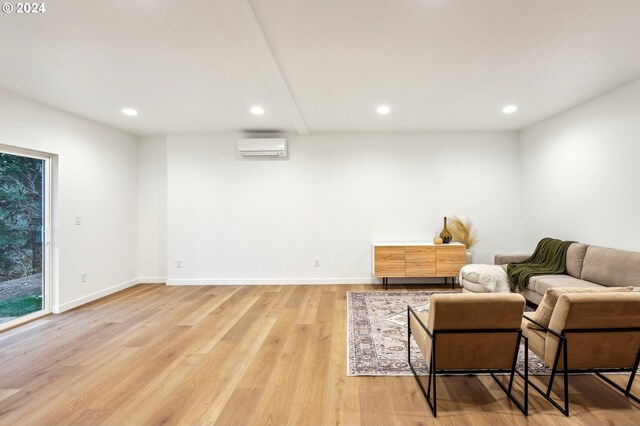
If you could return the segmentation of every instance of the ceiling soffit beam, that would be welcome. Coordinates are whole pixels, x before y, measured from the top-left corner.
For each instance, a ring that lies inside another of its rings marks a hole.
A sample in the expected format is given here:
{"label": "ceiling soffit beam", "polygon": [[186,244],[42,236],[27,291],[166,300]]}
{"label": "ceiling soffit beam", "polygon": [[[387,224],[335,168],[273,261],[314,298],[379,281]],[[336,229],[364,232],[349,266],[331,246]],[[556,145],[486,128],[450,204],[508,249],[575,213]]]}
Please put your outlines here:
{"label": "ceiling soffit beam", "polygon": [[275,94],[278,98],[278,103],[298,133],[306,136],[309,131],[289,86],[261,25],[249,0],[216,0],[217,6],[224,17],[235,31],[238,38],[246,43],[249,48],[260,62],[267,65],[274,85]]}

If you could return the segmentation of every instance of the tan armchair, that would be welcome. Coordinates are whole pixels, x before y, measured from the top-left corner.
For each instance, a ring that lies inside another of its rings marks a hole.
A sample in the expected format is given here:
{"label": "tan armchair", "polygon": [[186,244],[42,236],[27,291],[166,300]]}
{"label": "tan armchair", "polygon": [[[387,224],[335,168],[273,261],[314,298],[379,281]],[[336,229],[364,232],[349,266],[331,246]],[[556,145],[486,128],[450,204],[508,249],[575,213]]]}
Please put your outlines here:
{"label": "tan armchair", "polygon": [[[516,371],[516,363],[521,340],[525,342],[525,357],[527,357],[527,341],[520,328],[526,300],[520,294],[435,294],[430,299],[430,313],[418,313],[408,306],[408,343],[413,336],[429,368],[427,391],[411,363],[410,344],[408,348],[409,365],[434,416],[437,416],[437,374],[455,374],[490,373],[506,394],[526,416],[528,409],[528,378],[527,361],[523,373]],[[512,396],[512,390],[515,372],[524,379],[524,395],[522,404]],[[495,373],[509,373],[509,382],[507,387],[496,377]]]}
{"label": "tan armchair", "polygon": [[[530,349],[552,368],[547,388],[543,390],[531,381],[530,385],[564,414],[569,416],[568,381],[568,373],[581,372],[592,372],[609,384],[637,402],[640,402],[638,398],[630,393],[640,359],[640,293],[603,293],[569,293],[560,296],[554,308],[548,328],[524,316],[522,327],[525,336],[529,339]],[[555,375],[562,372],[564,381],[564,408],[551,398]],[[621,387],[602,374],[605,372],[630,372],[630,377],[626,388]],[[541,329],[534,329],[527,326],[529,322],[537,324]]]}

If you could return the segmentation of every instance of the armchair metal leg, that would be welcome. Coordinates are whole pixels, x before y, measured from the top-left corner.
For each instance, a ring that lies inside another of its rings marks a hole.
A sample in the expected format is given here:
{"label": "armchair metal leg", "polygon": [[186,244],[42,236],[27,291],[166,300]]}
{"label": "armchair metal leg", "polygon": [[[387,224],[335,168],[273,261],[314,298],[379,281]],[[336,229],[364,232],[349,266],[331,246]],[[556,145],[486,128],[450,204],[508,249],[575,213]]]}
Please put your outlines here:
{"label": "armchair metal leg", "polygon": [[[427,403],[434,417],[437,417],[437,388],[436,383],[437,373],[435,367],[435,355],[433,351],[431,355],[431,360],[429,368],[427,389],[426,394],[420,382],[417,375],[414,370],[414,375],[420,386]],[[433,401],[431,398],[431,392],[433,386]],[[435,339],[432,343],[435,344]]]}
{"label": "armchair metal leg", "polygon": [[567,341],[565,341],[564,344],[565,347],[563,353],[563,364],[564,382],[563,381],[564,390],[565,414],[568,418],[569,414],[569,406],[568,383],[568,357],[567,352],[568,354],[568,348]]}
{"label": "armchair metal leg", "polygon": [[[523,413],[526,417],[528,413],[528,340],[526,337],[522,336],[517,339],[517,346],[514,361],[510,375],[509,384],[507,388],[493,373],[491,375],[508,397]],[[523,390],[523,402],[521,403],[515,399],[515,398],[512,394],[512,387],[515,374],[517,374],[524,379]],[[525,359],[524,372],[520,373],[516,368],[517,355],[519,351],[520,343],[522,337],[524,340]]]}
{"label": "armchair metal leg", "polygon": [[[640,403],[640,398],[639,398],[631,393],[630,390],[636,375],[634,370],[631,374],[626,388],[621,387],[610,379],[599,372],[594,373],[598,377],[613,387],[621,392],[627,397],[633,400],[638,403]],[[637,365],[636,368],[637,371]]]}
{"label": "armchair metal leg", "polygon": [[[550,403],[567,417],[569,416],[568,380],[567,357],[567,344],[566,339],[561,339],[559,343],[549,381],[546,391],[542,389],[532,382],[528,383]],[[564,408],[554,400],[551,398],[551,394],[555,376],[558,371],[558,362],[560,354],[563,348],[564,345],[563,357],[564,367],[562,371],[563,375],[564,390],[563,394],[564,398]]]}
{"label": "armchair metal leg", "polygon": [[631,390],[638,368],[640,364],[640,348],[636,357],[636,358],[633,369],[631,373],[629,381],[625,390],[625,395],[629,397],[632,397],[635,401],[640,402],[637,397],[636,397],[631,394]]}
{"label": "armchair metal leg", "polygon": [[529,380],[529,385],[532,387],[543,397],[557,409],[561,412],[566,416],[570,415],[569,414],[568,411],[568,400],[569,399],[565,400],[565,406],[564,408],[555,401],[549,396],[547,396],[547,391],[544,390],[539,387],[534,383],[530,381]]}
{"label": "armchair metal leg", "polygon": [[528,338],[525,337],[525,341],[524,356],[525,356],[524,379],[525,383],[524,384],[524,394],[525,410],[528,416],[528,395],[529,379],[528,372],[529,368],[528,359],[529,361],[528,354]]}
{"label": "armchair metal leg", "polygon": [[638,366],[640,359],[640,352],[639,350],[638,358],[630,375],[630,378],[628,382],[627,386],[625,390],[625,395],[630,397],[631,393],[631,389],[637,372]]}
{"label": "armchair metal leg", "polygon": [[437,395],[436,390],[437,382],[436,355],[435,357],[436,340],[434,339],[432,343],[432,362],[430,367],[433,372],[433,404],[432,408],[434,419],[437,415]]}
{"label": "armchair metal leg", "polygon": [[[514,356],[513,358],[511,371],[509,383],[508,388],[508,395],[510,394],[512,389],[517,362],[518,355],[520,347],[520,343],[523,337],[521,332],[519,332],[518,335],[516,342],[516,346]],[[525,336],[525,340],[528,341],[528,340]],[[529,343],[525,343],[526,346]]]}
{"label": "armchair metal leg", "polygon": [[[428,374],[428,383],[426,392],[420,379],[411,362],[411,348],[410,350],[411,342],[411,317],[410,308],[408,305],[407,316],[407,344],[408,364],[419,387],[434,417],[437,415],[436,398],[437,395],[436,390],[435,352],[435,338],[433,341],[430,366]],[[431,393],[432,381],[433,383],[433,404],[431,401],[430,395]]]}
{"label": "armchair metal leg", "polygon": [[[427,390],[426,392],[421,381],[411,362],[411,329],[410,314],[408,310],[407,323],[407,343],[408,363],[415,379],[434,417],[437,415],[436,400],[436,387],[435,380],[434,357],[432,353],[431,360],[431,364],[428,375],[428,381]],[[433,404],[431,401],[430,397],[432,380],[433,382]]]}
{"label": "armchair metal leg", "polygon": [[[545,394],[546,398],[550,398],[550,395],[553,387],[555,376],[556,375],[559,361],[559,357],[562,350],[562,346],[564,342],[563,340],[560,340],[556,352],[554,359],[554,362],[547,387],[547,390]],[[566,364],[564,364],[565,368],[566,370]],[[566,349],[564,352],[566,353]]]}

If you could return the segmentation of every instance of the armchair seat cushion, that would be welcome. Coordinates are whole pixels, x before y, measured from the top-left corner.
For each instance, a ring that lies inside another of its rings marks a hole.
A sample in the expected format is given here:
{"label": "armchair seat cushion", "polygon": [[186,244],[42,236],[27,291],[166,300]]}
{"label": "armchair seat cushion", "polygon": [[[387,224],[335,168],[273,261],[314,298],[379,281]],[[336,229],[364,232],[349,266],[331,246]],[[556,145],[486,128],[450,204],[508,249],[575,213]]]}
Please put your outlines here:
{"label": "armchair seat cushion", "polygon": [[521,327],[523,332],[523,335],[529,339],[528,343],[529,349],[538,354],[545,354],[545,343],[547,335],[546,331],[540,329],[530,328],[528,327],[529,321],[523,319]]}

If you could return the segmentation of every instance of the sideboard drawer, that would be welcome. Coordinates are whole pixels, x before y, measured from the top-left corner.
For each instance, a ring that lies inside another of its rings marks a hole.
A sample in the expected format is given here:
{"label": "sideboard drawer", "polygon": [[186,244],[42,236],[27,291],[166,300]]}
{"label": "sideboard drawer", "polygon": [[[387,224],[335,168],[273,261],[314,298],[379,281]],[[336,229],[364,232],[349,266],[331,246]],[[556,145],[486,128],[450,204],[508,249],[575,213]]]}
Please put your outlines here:
{"label": "sideboard drawer", "polygon": [[406,271],[406,277],[424,277],[435,276],[436,272],[436,247],[430,246],[407,246],[405,249]]}
{"label": "sideboard drawer", "polygon": [[438,246],[436,250],[436,265],[437,277],[450,277],[457,276],[460,270],[466,263],[466,246]]}
{"label": "sideboard drawer", "polygon": [[375,277],[405,277],[405,247],[399,246],[380,246],[375,248]]}

